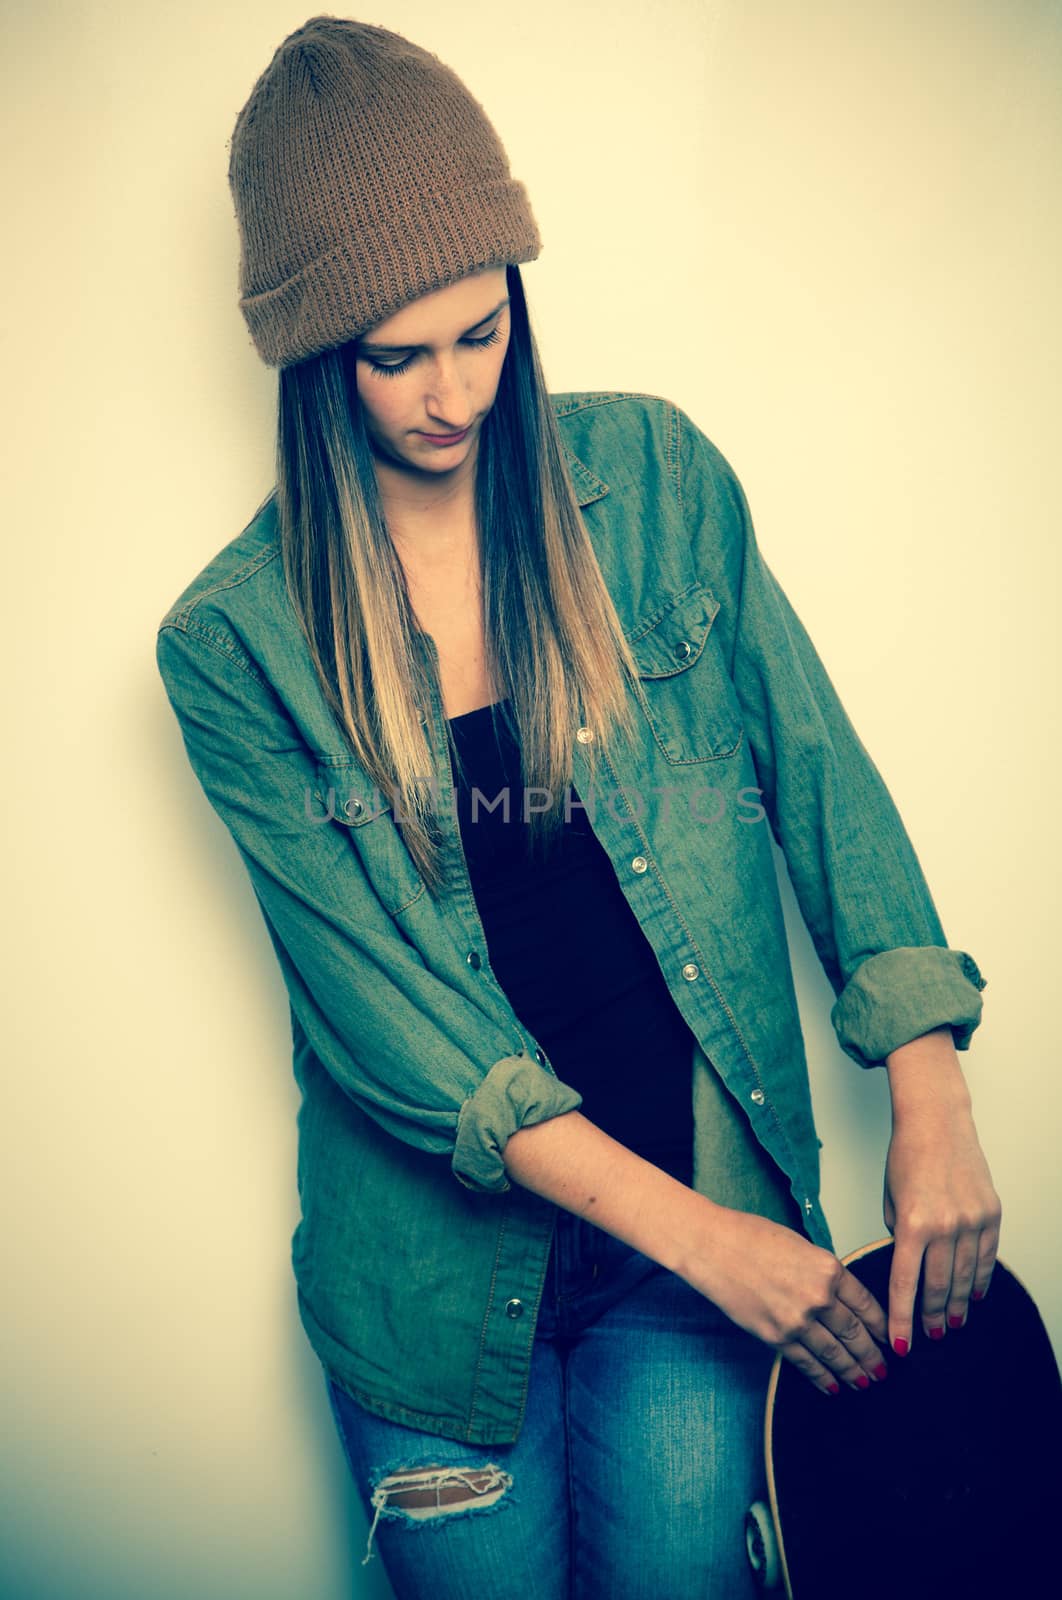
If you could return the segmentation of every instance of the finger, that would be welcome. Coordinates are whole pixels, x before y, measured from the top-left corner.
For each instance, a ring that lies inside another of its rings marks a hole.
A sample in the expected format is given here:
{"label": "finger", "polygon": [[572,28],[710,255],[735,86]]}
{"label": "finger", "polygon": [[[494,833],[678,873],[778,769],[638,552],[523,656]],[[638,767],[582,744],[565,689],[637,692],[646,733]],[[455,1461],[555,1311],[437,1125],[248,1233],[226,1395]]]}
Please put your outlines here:
{"label": "finger", "polygon": [[[829,1374],[837,1382],[854,1390],[865,1390],[878,1374],[867,1370],[855,1356],[847,1341],[833,1332],[823,1321],[817,1319],[808,1326],[797,1341]],[[836,1320],[851,1319],[851,1313],[830,1312]],[[862,1329],[865,1347],[873,1348],[873,1343]],[[882,1365],[879,1354],[872,1364],[875,1369]]]}
{"label": "finger", "polygon": [[978,1259],[974,1277],[971,1298],[976,1301],[982,1299],[988,1290],[995,1264],[999,1238],[1000,1227],[998,1220],[983,1228],[980,1235],[978,1250]]}
{"label": "finger", "polygon": [[946,1309],[946,1321],[949,1329],[960,1329],[965,1323],[978,1260],[980,1229],[969,1229],[959,1234],[955,1242],[951,1287]]}
{"label": "finger", "polygon": [[914,1303],[921,1271],[924,1243],[917,1234],[902,1229],[896,1234],[889,1287],[888,1342],[897,1355],[904,1356],[911,1349]]}
{"label": "finger", "polygon": [[945,1311],[951,1292],[955,1250],[955,1240],[953,1234],[930,1241],[924,1254],[921,1314],[923,1328],[928,1337],[934,1340],[943,1339],[945,1332]]}
{"label": "finger", "polygon": [[830,1371],[801,1343],[793,1342],[780,1347],[780,1353],[811,1381],[823,1394],[835,1395],[840,1393],[840,1384]]}
{"label": "finger", "polygon": [[[829,1366],[836,1376],[857,1388],[866,1388],[869,1381],[881,1381],[888,1375],[880,1349],[860,1316],[846,1304],[840,1302],[818,1315],[822,1332],[813,1328],[804,1338],[819,1359]],[[884,1339],[885,1315],[878,1306]],[[839,1358],[838,1348],[851,1359],[847,1362]],[[824,1335],[831,1336],[833,1344],[823,1344]]]}
{"label": "finger", "polygon": [[869,1331],[873,1338],[883,1344],[888,1342],[888,1324],[886,1314],[879,1301],[855,1275],[845,1268],[836,1292],[836,1299],[855,1314]]}

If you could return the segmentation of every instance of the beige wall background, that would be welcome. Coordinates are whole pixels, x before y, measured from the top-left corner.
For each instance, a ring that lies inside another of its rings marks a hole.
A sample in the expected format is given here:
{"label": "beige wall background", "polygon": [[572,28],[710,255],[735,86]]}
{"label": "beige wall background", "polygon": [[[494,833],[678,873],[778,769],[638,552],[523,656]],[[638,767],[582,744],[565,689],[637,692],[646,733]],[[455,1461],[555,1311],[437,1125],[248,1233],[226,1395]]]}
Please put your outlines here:
{"label": "beige wall background", "polygon": [[[294,1089],[284,985],[237,853],[195,783],[153,662],[156,621],[192,574],[244,525],[272,484],[274,376],[258,363],[236,307],[237,237],[226,183],[227,143],[237,113],[280,40],[313,11],[281,0],[147,4],[6,2],[1,97],[9,243],[4,252],[5,620],[8,1064],[3,1124],[5,1404],[0,1592],[26,1600],[327,1600],[388,1594],[378,1561],[361,1569],[366,1524],[352,1497],[319,1370],[298,1323],[288,1250],[296,1218]],[[533,6],[394,0],[362,14],[437,50],[483,99],[532,195],[546,247],[525,278],[552,388],[646,389],[681,403],[729,457],[746,487],[763,549],[808,627],[913,836],[951,943],[974,954],[988,979],[985,1020],[963,1062],[1006,1213],[1001,1254],[1032,1286],[1062,1349],[1058,1052],[1058,600],[1062,13],[1046,0],[901,0],[894,4],[772,0],[541,0]],[[789,900],[794,958],[823,1137],[827,1204],[841,1251],[877,1236],[888,1117],[884,1075],[860,1072],[833,1044],[829,989]]]}

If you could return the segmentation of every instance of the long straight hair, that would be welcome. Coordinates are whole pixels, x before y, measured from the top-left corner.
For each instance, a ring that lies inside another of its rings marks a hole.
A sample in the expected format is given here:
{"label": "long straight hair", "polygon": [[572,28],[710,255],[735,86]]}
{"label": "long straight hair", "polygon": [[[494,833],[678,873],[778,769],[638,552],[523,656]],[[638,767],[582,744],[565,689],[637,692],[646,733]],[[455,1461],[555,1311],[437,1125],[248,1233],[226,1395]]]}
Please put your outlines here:
{"label": "long straight hair", "polygon": [[[430,891],[443,883],[430,713],[433,664],[409,599],[404,570],[386,525],[356,380],[356,340],[280,370],[278,395],[277,510],[286,583],[326,698],[357,761],[392,807],[407,848]],[[590,541],[571,482],[527,310],[519,268],[507,266],[511,334],[494,403],[481,428],[474,495],[481,576],[487,675],[509,702],[508,722],[521,750],[523,791],[544,790],[528,806],[527,848],[543,850],[561,825],[572,768],[571,740],[579,723],[594,730],[586,749],[592,775],[597,769],[597,748],[619,732],[633,733],[633,717],[623,673],[636,678],[637,668]]]}

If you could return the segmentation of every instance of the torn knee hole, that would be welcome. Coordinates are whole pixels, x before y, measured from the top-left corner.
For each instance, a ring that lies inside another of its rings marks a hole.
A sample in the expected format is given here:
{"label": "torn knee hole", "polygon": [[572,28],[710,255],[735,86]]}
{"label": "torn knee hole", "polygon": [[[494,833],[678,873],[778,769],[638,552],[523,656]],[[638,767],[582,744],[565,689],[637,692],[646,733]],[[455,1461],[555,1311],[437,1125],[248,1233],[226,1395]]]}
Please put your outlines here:
{"label": "torn knee hole", "polygon": [[374,1536],[380,1517],[425,1522],[450,1515],[466,1515],[495,1506],[512,1486],[512,1476],[491,1462],[481,1468],[440,1467],[436,1466],[387,1473],[373,1488],[371,1498],[374,1514],[369,1532],[364,1565],[371,1559]]}
{"label": "torn knee hole", "polygon": [[373,1490],[372,1499],[374,1507],[399,1509],[412,1517],[434,1516],[475,1503],[484,1507],[497,1501],[512,1484],[511,1476],[492,1463],[480,1469],[468,1469],[457,1467],[432,1467],[388,1474]]}

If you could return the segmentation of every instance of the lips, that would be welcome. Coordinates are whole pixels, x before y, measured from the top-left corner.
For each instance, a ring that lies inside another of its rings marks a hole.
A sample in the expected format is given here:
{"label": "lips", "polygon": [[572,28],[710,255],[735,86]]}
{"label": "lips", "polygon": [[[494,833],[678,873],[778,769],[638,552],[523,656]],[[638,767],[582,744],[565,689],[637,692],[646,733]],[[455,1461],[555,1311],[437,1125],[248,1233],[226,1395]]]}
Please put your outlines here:
{"label": "lips", "polygon": [[459,442],[465,438],[470,431],[470,427],[459,433],[449,434],[435,434],[422,432],[420,436],[435,444],[451,444]]}

